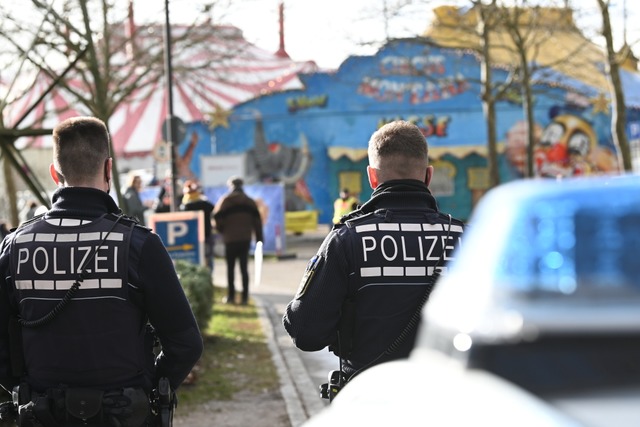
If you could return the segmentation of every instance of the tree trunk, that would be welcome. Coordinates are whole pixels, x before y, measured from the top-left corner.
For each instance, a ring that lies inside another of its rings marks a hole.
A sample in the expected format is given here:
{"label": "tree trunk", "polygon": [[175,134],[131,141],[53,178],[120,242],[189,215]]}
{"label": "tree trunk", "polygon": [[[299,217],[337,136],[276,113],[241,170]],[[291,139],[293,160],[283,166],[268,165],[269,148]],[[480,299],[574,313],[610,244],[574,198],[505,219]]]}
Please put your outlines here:
{"label": "tree trunk", "polygon": [[495,187],[500,183],[497,157],[497,141],[495,99],[492,93],[492,78],[491,61],[489,47],[489,28],[486,22],[486,14],[491,12],[488,8],[495,5],[495,0],[493,0],[489,6],[484,6],[480,1],[478,5],[479,11],[479,29],[481,40],[482,55],[481,64],[482,98],[483,110],[487,127],[487,163],[489,183],[489,189]]}
{"label": "tree trunk", "polygon": [[620,168],[625,171],[632,171],[632,163],[629,146],[626,133],[626,108],[622,84],[620,77],[620,69],[613,45],[613,40],[612,31],[608,7],[609,1],[598,0],[598,4],[601,8],[603,25],[602,32],[606,42],[607,59],[608,71],[607,75],[610,85],[610,94],[612,98],[612,122],[611,126],[613,142],[617,149]]}
{"label": "tree trunk", "polygon": [[9,221],[12,226],[18,226],[20,221],[19,217],[17,195],[13,171],[13,169],[5,154],[2,157],[2,168],[3,170],[6,189],[7,200],[9,204]]}
{"label": "tree trunk", "polygon": [[533,98],[531,84],[531,72],[527,60],[525,50],[521,48],[520,52],[521,56],[522,74],[523,107],[526,119],[527,129],[527,163],[526,176],[531,178],[535,176],[534,161],[535,133],[534,135],[535,125],[535,120],[533,108]]}

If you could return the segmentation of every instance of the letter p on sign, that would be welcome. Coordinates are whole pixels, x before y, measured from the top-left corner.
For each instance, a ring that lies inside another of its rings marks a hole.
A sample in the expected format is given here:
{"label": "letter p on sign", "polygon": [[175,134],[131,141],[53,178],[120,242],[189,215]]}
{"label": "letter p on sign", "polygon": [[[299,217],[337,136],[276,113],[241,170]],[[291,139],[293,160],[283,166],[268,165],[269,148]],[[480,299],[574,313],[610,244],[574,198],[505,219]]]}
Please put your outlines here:
{"label": "letter p on sign", "polygon": [[168,245],[175,245],[177,239],[186,236],[188,232],[188,226],[186,222],[169,222],[167,225],[167,237]]}

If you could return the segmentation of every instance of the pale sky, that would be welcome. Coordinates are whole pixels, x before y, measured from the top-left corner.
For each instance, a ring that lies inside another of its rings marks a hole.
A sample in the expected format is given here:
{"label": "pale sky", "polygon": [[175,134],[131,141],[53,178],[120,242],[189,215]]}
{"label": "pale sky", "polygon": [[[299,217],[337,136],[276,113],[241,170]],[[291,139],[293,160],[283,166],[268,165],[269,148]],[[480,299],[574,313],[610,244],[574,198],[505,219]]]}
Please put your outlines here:
{"label": "pale sky", "polygon": [[[385,38],[384,21],[381,17],[384,0],[284,0],[285,28],[285,48],[293,60],[300,61],[313,60],[322,68],[336,68],[350,55],[373,55],[380,45],[364,46],[362,42],[379,41]],[[268,51],[277,51],[279,44],[278,5],[281,0],[220,0],[215,16],[225,15],[216,22],[231,24],[241,29],[247,40]],[[610,10],[611,18],[617,31],[614,36],[617,47],[622,44],[623,14],[623,5],[626,1],[627,13],[627,40],[631,44],[640,40],[640,2],[634,0],[616,0]],[[432,16],[431,6],[411,6],[402,18],[391,20],[388,32],[391,37],[408,37],[418,35],[425,30]],[[135,21],[153,20],[164,23],[164,0],[134,0]],[[197,10],[198,0],[169,0],[170,10],[171,23],[191,22]],[[574,0],[573,4],[580,4],[580,10],[575,17],[579,23],[587,23],[593,28],[600,24],[595,0]],[[453,0],[448,2],[432,0],[431,4],[470,4],[466,1]],[[636,43],[635,55],[640,57],[640,43]],[[228,1],[232,6],[223,6]]]}

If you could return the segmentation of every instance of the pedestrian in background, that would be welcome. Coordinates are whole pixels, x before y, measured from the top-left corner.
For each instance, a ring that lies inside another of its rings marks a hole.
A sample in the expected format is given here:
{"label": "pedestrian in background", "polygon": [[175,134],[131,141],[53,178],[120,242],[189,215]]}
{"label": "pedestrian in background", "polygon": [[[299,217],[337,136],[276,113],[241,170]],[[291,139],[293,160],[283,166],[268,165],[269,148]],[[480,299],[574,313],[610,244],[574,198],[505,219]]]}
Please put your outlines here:
{"label": "pedestrian in background", "polygon": [[141,199],[140,194],[143,185],[141,176],[136,174],[129,174],[127,187],[123,195],[123,202],[124,204],[123,209],[124,213],[134,218],[136,218],[141,225],[145,225],[145,212],[147,208]]}
{"label": "pedestrian in background", "polygon": [[335,224],[339,223],[341,218],[357,208],[359,202],[357,198],[350,194],[349,188],[343,188],[340,193],[340,197],[334,201],[334,210],[333,223]]}
{"label": "pedestrian in background", "polygon": [[307,266],[294,299],[288,304],[283,320],[284,327],[298,348],[305,351],[318,351],[327,347],[342,359],[343,374],[346,379],[375,364],[395,359],[407,357],[414,344],[416,329],[411,327],[411,319],[419,315],[436,277],[434,273],[444,268],[463,232],[463,223],[440,211],[428,187],[433,175],[433,167],[428,164],[428,149],[426,140],[418,127],[408,122],[396,121],[381,127],[369,140],[367,176],[373,192],[370,199],[335,225]]}
{"label": "pedestrian in background", "polygon": [[[171,172],[172,171],[168,170],[165,175],[164,179],[160,183],[160,189],[152,207],[155,213],[162,213],[171,211],[171,206],[173,190],[173,185]],[[175,207],[179,208],[181,202],[180,198],[176,197]]]}
{"label": "pedestrian in background", "polygon": [[213,272],[214,262],[214,249],[215,237],[212,231],[212,214],[215,206],[203,195],[199,184],[193,180],[186,180],[183,186],[183,195],[182,202],[180,206],[180,210],[185,211],[199,211],[203,212],[204,226],[205,250],[205,258],[210,271]]}
{"label": "pedestrian in background", "polygon": [[223,302],[235,304],[235,293],[234,274],[236,260],[238,261],[242,280],[242,297],[241,301],[243,305],[248,303],[249,285],[248,259],[252,236],[255,237],[256,242],[263,242],[263,235],[262,220],[256,202],[243,191],[243,180],[238,177],[231,177],[228,181],[229,192],[222,196],[215,206],[214,217],[217,230],[221,233],[224,243],[228,285],[227,295]]}
{"label": "pedestrian in background", "polygon": [[9,233],[9,226],[8,226],[6,221],[2,220],[0,220],[0,241],[2,241],[6,235],[7,236]]}
{"label": "pedestrian in background", "polygon": [[[83,425],[144,426],[157,424],[150,417],[150,396],[162,378],[167,378],[173,390],[178,388],[198,360],[203,350],[202,337],[170,257],[158,235],[123,215],[109,193],[112,177],[112,159],[109,153],[109,135],[104,122],[92,117],[74,117],[61,122],[53,131],[53,162],[48,170],[57,187],[52,197],[52,208],[41,217],[24,224],[4,239],[0,247],[0,385],[9,393],[19,384],[20,419],[31,425],[60,426]],[[156,336],[163,349],[155,356],[153,347]],[[55,259],[55,262],[36,263],[36,259]]]}

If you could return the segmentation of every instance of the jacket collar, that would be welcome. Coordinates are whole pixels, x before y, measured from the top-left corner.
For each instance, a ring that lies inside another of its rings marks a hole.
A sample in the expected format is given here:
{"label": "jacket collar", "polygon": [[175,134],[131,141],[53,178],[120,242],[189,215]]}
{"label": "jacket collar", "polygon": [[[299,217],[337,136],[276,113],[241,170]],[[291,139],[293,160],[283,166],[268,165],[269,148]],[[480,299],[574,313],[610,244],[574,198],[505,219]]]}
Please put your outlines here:
{"label": "jacket collar", "polygon": [[97,189],[84,187],[60,187],[54,193],[52,197],[52,208],[47,212],[46,216],[59,217],[98,217],[107,213],[121,214],[120,209],[110,195],[103,191]]}
{"label": "jacket collar", "polygon": [[370,199],[360,207],[360,211],[366,213],[371,212],[381,208],[398,208],[409,207],[426,208],[431,209],[437,212],[438,208],[436,200],[425,183],[417,180],[391,180],[380,184],[374,191]]}

